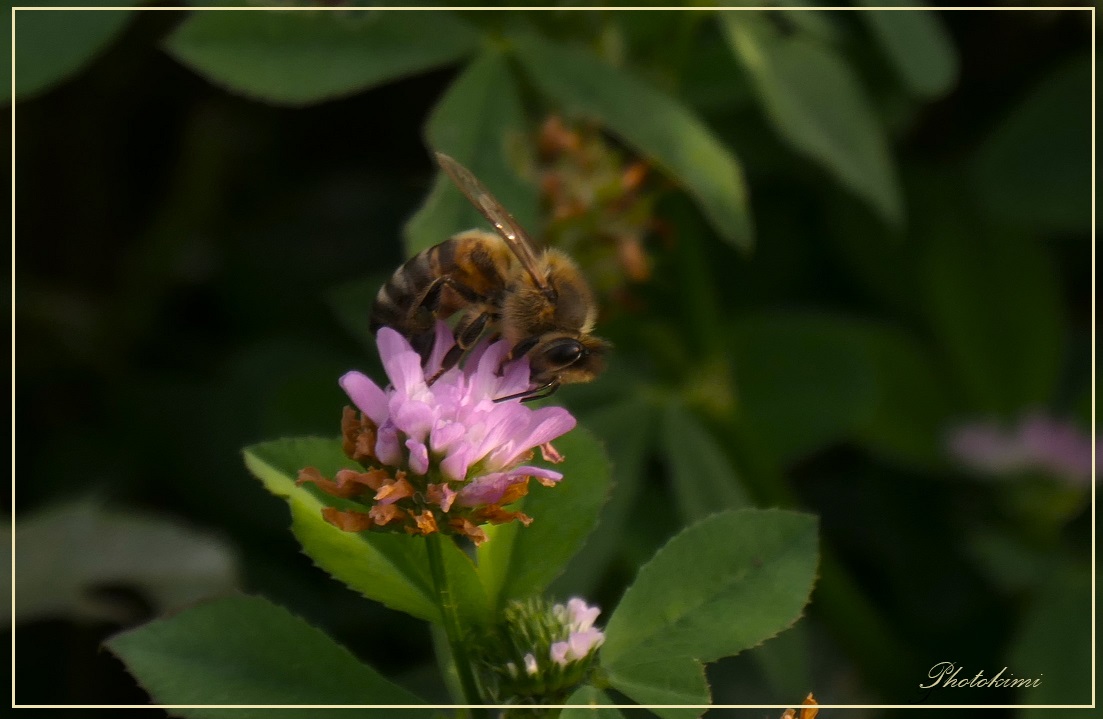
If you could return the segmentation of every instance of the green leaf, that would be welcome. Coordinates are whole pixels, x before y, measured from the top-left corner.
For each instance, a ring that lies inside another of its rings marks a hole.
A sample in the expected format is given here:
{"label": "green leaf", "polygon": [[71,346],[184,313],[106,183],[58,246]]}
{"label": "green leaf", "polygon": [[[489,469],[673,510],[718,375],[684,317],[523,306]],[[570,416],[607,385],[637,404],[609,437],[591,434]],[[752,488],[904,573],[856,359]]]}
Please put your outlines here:
{"label": "green leaf", "polygon": [[612,671],[623,666],[671,656],[685,656],[707,662],[748,649],[788,628],[798,619],[813,587],[818,557],[815,517],[790,511],[743,509],[716,514],[675,535],[639,572],[610,619],[602,652],[602,666]]}
{"label": "green leaf", "polygon": [[602,691],[590,685],[582,685],[567,699],[566,704],[573,706],[587,707],[583,709],[564,708],[559,715],[559,719],[623,719],[623,714],[615,708],[592,708],[614,703],[609,696]]}
{"label": "green leaf", "polygon": [[[301,438],[274,441],[251,446],[245,450],[246,465],[270,492],[287,500],[292,512],[292,530],[306,553],[319,567],[364,596],[416,617],[436,622],[440,621],[424,538],[400,534],[376,532],[351,533],[337,529],[322,518],[321,509],[328,504],[337,505],[340,501],[327,496],[324,502],[315,490],[295,485],[298,470],[308,466],[317,467],[322,474],[331,477],[339,468],[358,468],[342,453],[340,441],[335,439]],[[446,542],[445,546],[445,567],[464,622],[481,625],[487,618],[487,600],[471,560],[454,543]]]}
{"label": "green leaf", "polygon": [[[15,91],[13,96],[10,75],[6,74],[3,80],[8,86],[6,94],[15,99],[24,99],[47,90],[74,75],[93,60],[121,34],[132,15],[133,11],[54,10],[17,10],[15,14]],[[3,37],[7,46],[6,57],[11,57],[12,27],[12,14],[4,11]],[[97,5],[87,0],[66,4],[72,6]],[[46,3],[20,2],[19,6],[50,5]],[[134,2],[121,2],[120,7],[141,4]]]}
{"label": "green leaf", "polygon": [[1048,233],[1088,233],[1091,225],[1091,107],[1092,67],[1090,57],[1080,56],[1056,69],[1005,115],[979,148],[975,162],[972,187],[983,209],[1007,226]]}
{"label": "green leaf", "polygon": [[[433,111],[426,126],[426,141],[431,148],[448,154],[472,171],[524,228],[533,228],[537,220],[538,197],[535,186],[520,179],[513,166],[514,150],[523,146],[525,124],[521,101],[514,79],[502,55],[489,49],[471,62],[453,83]],[[439,243],[458,232],[476,227],[489,229],[489,225],[443,172],[438,172],[432,191],[421,209],[410,219],[405,228],[406,250],[411,255]]]}
{"label": "green leaf", "polygon": [[872,416],[877,397],[873,363],[867,351],[839,332],[837,323],[831,316],[782,312],[765,312],[737,321],[733,334],[737,386],[745,422],[767,449],[783,460],[792,460],[846,437]]}
{"label": "green leaf", "polygon": [[[933,99],[944,95],[951,90],[957,81],[959,66],[957,52],[945,27],[935,12],[911,11],[866,11],[854,13],[864,22],[894,68],[911,92],[920,97]],[[922,3],[878,0],[859,0],[860,4],[873,7],[899,6],[918,7]]]}
{"label": "green leaf", "polygon": [[785,36],[771,24],[755,14],[744,12],[718,13],[727,40],[753,82],[766,114],[781,138],[794,150],[820,165],[852,192],[866,201],[891,225],[898,226],[903,222],[902,198],[885,134],[861,86],[848,65],[831,49],[799,35]]}
{"label": "green leaf", "polygon": [[368,88],[460,60],[473,51],[477,41],[476,32],[450,12],[388,12],[351,10],[344,12],[304,12],[197,11],[168,37],[165,48],[173,57],[216,84],[243,95],[278,104],[299,105],[350,95]]}
{"label": "green leaf", "polygon": [[582,427],[577,427],[554,444],[566,460],[554,468],[565,475],[556,487],[545,487],[532,481],[529,494],[511,508],[518,508],[535,519],[529,527],[513,522],[486,528],[490,539],[477,550],[479,571],[493,606],[501,606],[507,599],[527,597],[540,592],[561,572],[569,560],[581,547],[593,529],[610,487],[609,461],[600,442]]}
{"label": "green leaf", "polygon": [[514,51],[537,88],[562,106],[568,113],[585,115],[596,119],[675,180],[694,198],[718,234],[741,250],[749,251],[753,245],[752,224],[741,166],[732,152],[720,142],[698,117],[679,101],[581,49],[556,43],[536,36],[524,35],[515,40]]}
{"label": "green leaf", "polygon": [[678,402],[670,402],[664,414],[661,435],[664,455],[668,463],[674,490],[681,514],[686,523],[691,523],[723,509],[736,509],[746,507],[751,504],[731,463],[708,428]]}
{"label": "green leaf", "polygon": [[[381,677],[374,669],[360,663],[349,651],[300,618],[260,597],[238,596],[203,604],[123,633],[108,640],[107,647],[120,658],[157,703],[174,704],[422,704],[421,699]],[[173,711],[188,717],[270,717],[271,709],[193,709]],[[356,713],[367,716],[367,709]]]}
{"label": "green leaf", "polygon": [[[637,660],[628,657],[614,666],[603,666],[610,684],[619,691],[643,705],[663,705],[668,704],[707,705],[712,701],[703,665],[694,658],[672,655],[663,657]],[[650,710],[664,719],[687,719],[700,716],[704,709],[666,708],[654,708]]]}
{"label": "green leaf", "polygon": [[[1025,704],[1090,704],[1092,700],[1092,613],[1091,577],[1086,568],[1063,566],[1047,578],[1026,614],[1010,648],[1007,664],[1015,678],[1041,679],[1039,686],[1017,689],[1016,701]],[[1021,716],[1031,719],[1085,716],[1084,710],[1024,709]]]}

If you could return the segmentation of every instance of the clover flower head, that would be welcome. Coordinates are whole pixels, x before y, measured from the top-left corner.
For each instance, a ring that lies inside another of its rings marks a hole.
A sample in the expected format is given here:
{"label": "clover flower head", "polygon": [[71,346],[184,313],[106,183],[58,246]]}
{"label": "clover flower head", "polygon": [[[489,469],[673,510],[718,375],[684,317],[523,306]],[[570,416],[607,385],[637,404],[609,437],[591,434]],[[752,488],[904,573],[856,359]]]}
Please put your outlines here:
{"label": "clover flower head", "polygon": [[512,602],[504,609],[502,622],[490,632],[481,644],[479,659],[482,683],[496,700],[506,702],[546,701],[564,697],[584,680],[596,660],[597,651],[604,642],[604,633],[593,625],[600,612],[600,608],[588,606],[581,598],[573,598],[565,604],[552,604],[545,599],[536,598]]}
{"label": "clover flower head", "polygon": [[462,364],[443,369],[443,360],[456,342],[446,323],[438,322],[431,351],[426,362],[402,335],[387,326],[377,332],[377,344],[390,386],[385,390],[363,374],[352,370],[340,378],[340,384],[356,408],[345,408],[342,425],[344,451],[365,470],[342,470],[330,481],[312,467],[300,472],[299,483],[311,482],[330,495],[357,501],[368,511],[327,507],[323,516],[336,526],[349,531],[379,530],[426,534],[440,532],[467,536],[478,544],[487,538],[479,524],[518,521],[529,524],[531,517],[502,508],[525,495],[531,478],[551,487],[563,478],[561,473],[527,463],[539,447],[545,459],[562,460],[549,443],[574,427],[576,420],[562,407],[529,408],[518,399],[496,401],[530,388],[530,373],[527,358],[509,361],[510,344],[485,340],[468,352]]}

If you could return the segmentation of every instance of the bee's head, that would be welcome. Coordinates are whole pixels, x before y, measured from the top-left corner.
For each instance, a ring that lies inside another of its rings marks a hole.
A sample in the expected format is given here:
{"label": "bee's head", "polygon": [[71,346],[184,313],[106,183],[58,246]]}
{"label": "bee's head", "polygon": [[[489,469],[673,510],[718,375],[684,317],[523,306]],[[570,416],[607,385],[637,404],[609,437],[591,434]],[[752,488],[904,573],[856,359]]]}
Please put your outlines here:
{"label": "bee's head", "polygon": [[606,341],[587,334],[573,334],[553,332],[542,335],[528,353],[531,371],[531,380],[534,385],[543,385],[555,379],[561,384],[589,382],[604,370],[606,354],[610,346]]}

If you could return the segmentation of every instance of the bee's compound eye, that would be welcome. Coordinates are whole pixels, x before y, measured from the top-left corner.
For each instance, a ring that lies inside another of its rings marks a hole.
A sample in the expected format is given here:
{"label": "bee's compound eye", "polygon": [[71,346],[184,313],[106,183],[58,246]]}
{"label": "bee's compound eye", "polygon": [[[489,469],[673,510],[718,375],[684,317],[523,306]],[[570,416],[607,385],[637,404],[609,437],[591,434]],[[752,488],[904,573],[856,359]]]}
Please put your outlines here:
{"label": "bee's compound eye", "polygon": [[563,367],[575,363],[584,353],[584,347],[578,341],[571,339],[566,339],[549,346],[545,351],[545,355],[552,364]]}

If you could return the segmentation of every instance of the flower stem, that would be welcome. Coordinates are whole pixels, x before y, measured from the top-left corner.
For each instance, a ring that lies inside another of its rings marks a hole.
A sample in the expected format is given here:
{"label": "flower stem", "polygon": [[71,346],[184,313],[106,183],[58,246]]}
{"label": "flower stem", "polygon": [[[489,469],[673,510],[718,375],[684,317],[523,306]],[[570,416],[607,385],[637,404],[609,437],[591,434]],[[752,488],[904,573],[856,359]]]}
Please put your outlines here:
{"label": "flower stem", "polygon": [[[429,563],[446,636],[466,703],[474,705],[482,703],[463,635],[456,604],[452,594],[444,564],[442,542],[451,541],[439,533],[426,536]],[[487,716],[485,709],[471,709],[471,716],[475,719],[481,719]]]}

